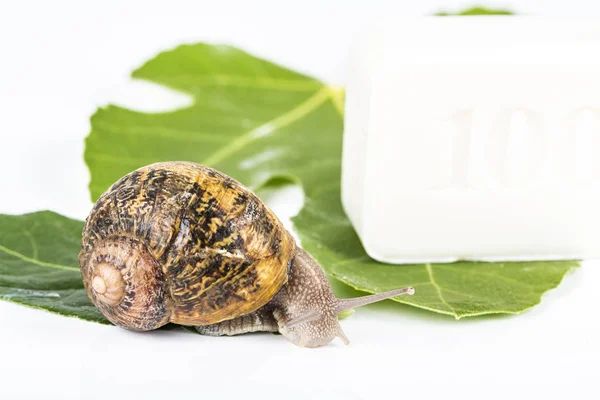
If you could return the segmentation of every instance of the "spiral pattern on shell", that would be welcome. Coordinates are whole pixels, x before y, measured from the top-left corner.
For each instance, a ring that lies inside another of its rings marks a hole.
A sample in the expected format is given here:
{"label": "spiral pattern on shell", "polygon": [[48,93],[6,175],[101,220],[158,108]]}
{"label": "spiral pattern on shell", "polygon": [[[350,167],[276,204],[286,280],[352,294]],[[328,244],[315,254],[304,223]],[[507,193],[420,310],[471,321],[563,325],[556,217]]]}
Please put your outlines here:
{"label": "spiral pattern on shell", "polygon": [[156,261],[148,251],[144,244],[133,238],[116,236],[108,238],[96,245],[87,262],[83,264],[82,272],[86,289],[93,302],[99,309],[112,323],[123,326],[133,330],[143,331],[155,329],[165,324],[169,321],[172,306],[167,293],[164,273]]}

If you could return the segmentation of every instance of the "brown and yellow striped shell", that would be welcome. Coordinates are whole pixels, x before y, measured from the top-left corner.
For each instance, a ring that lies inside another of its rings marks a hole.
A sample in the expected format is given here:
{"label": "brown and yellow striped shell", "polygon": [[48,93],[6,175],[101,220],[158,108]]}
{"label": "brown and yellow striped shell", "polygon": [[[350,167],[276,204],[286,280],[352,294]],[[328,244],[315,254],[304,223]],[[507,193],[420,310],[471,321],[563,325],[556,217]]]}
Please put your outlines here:
{"label": "brown and yellow striped shell", "polygon": [[249,190],[233,179],[211,168],[187,162],[156,163],[139,169],[119,180],[100,197],[86,221],[83,233],[82,249],[79,258],[84,283],[89,297],[96,306],[111,322],[136,330],[155,329],[169,322],[199,326],[216,323],[255,311],[269,301],[287,281],[289,267],[295,252],[295,242],[274,214]]}

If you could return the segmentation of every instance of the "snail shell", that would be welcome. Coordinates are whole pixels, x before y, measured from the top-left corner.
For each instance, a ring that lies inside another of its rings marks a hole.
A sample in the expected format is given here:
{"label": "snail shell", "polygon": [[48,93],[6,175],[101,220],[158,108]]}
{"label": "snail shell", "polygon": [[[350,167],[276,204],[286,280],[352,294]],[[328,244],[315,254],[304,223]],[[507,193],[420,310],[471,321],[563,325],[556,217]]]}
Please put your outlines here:
{"label": "snail shell", "polygon": [[253,193],[236,181],[208,167],[186,162],[168,162],[146,166],[127,175],[114,184],[100,197],[86,221],[79,260],[85,288],[93,304],[112,322],[130,329],[142,331],[155,329],[169,322],[198,326],[213,324],[253,312],[269,302],[287,281],[289,268],[295,253],[295,242],[276,217]]}

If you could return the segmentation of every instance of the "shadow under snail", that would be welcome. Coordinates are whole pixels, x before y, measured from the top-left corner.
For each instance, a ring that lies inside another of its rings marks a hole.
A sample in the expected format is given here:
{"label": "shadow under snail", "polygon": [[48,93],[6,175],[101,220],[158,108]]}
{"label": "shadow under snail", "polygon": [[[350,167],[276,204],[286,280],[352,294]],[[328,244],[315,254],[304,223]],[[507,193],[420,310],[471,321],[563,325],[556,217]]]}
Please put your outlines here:
{"label": "shadow under snail", "polygon": [[274,214],[255,194],[233,179],[211,168],[189,162],[164,162],[143,167],[123,177],[109,188],[98,200],[86,221],[79,260],[84,283],[89,299],[111,323],[136,331],[154,330],[170,322],[195,327],[201,334],[218,336],[260,331],[279,332],[292,343],[302,347],[316,347],[328,344],[337,336],[345,343],[349,343],[338,322],[338,314],[348,309],[404,294],[414,294],[412,287],[351,299],[336,299],[323,271],[309,255],[299,247]]}

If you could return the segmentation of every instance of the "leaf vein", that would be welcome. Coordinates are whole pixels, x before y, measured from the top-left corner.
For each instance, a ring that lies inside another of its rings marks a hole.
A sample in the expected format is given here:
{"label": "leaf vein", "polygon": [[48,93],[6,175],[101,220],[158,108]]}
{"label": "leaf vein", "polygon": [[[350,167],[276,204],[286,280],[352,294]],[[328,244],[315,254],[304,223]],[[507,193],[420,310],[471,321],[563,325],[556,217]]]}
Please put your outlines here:
{"label": "leaf vein", "polygon": [[20,253],[13,250],[9,249],[2,245],[0,245],[0,251],[17,258],[30,263],[35,264],[39,266],[52,268],[73,271],[79,271],[79,268],[71,267],[63,265],[51,263],[44,262],[40,260],[33,258],[28,257]]}
{"label": "leaf vein", "polygon": [[438,285],[434,277],[433,270],[431,266],[432,265],[428,263],[424,265],[430,279],[431,283],[434,287],[435,288],[442,303],[446,305],[455,315],[458,315],[453,307],[447,302],[443,296],[442,292],[442,288]]}
{"label": "leaf vein", "polygon": [[28,238],[29,241],[32,248],[32,255],[34,259],[37,259],[38,255],[38,248],[37,244],[34,239],[31,233],[27,230],[23,230],[24,235]]}
{"label": "leaf vein", "polygon": [[331,96],[328,87],[324,87],[308,99],[287,112],[241,135],[237,139],[232,141],[229,145],[224,147],[200,163],[209,166],[214,166],[252,142],[256,140],[272,133],[298,120],[311,112],[326,101]]}

